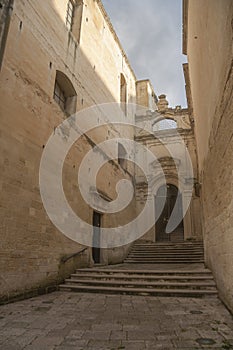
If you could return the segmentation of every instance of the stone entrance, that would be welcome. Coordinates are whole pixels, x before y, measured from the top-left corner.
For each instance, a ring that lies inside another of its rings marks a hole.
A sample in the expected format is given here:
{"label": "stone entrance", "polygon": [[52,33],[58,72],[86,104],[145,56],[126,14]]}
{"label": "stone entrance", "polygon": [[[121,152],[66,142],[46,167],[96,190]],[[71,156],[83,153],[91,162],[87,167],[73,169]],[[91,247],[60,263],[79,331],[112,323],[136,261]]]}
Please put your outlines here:
{"label": "stone entrance", "polygon": [[156,223],[156,234],[155,241],[159,242],[170,241],[174,242],[179,241],[184,241],[184,230],[183,219],[173,232],[167,234],[166,230],[167,224],[170,218],[175,206],[176,201],[178,201],[178,207],[177,209],[179,217],[180,212],[182,217],[182,196],[179,192],[177,187],[171,184],[167,184],[160,187],[155,197],[155,215],[159,208],[161,203],[164,203],[163,209],[161,214]]}
{"label": "stone entrance", "polygon": [[100,238],[101,232],[101,214],[97,212],[94,212],[93,215],[93,240],[92,257],[95,263],[100,263],[101,257],[101,253],[100,255],[101,249],[99,248],[101,236]]}

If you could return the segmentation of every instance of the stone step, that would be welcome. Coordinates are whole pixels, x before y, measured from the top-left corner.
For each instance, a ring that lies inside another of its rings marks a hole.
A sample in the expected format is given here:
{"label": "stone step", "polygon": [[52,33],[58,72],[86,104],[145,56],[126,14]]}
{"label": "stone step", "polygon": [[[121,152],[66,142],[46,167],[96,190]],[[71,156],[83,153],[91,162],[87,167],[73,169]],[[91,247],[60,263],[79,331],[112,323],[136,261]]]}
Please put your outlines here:
{"label": "stone step", "polygon": [[128,257],[130,257],[135,256],[140,258],[149,257],[147,258],[154,257],[165,257],[177,259],[176,258],[180,259],[178,258],[184,259],[193,258],[197,258],[202,257],[203,259],[203,255],[201,256],[198,255],[198,256],[190,254],[186,256],[186,255],[177,254],[179,255],[168,254],[160,254],[162,253],[153,255],[147,254],[141,255],[133,254],[129,254]]}
{"label": "stone step", "polygon": [[203,257],[187,256],[189,257],[181,256],[172,256],[162,255],[151,257],[153,256],[146,256],[146,255],[141,257],[139,256],[129,256],[124,260],[126,261],[128,259],[137,259],[146,260],[150,261],[158,259],[161,260],[178,260],[182,261],[195,260],[203,260]]}
{"label": "stone step", "polygon": [[159,242],[143,243],[136,243],[133,245],[138,246],[203,246],[204,244],[200,242],[193,243],[189,242],[172,242],[169,241],[165,242]]}
{"label": "stone step", "polygon": [[213,282],[213,277],[211,274],[202,276],[200,275],[193,276],[193,275],[157,275],[159,276],[153,275],[149,275],[149,276],[137,274],[127,274],[127,270],[126,273],[122,274],[122,273],[103,274],[101,273],[97,274],[91,273],[81,273],[73,274],[72,273],[71,278],[78,279],[102,279],[106,280],[114,278],[116,280],[120,279],[129,280],[136,280],[151,281],[156,280],[161,281],[178,281],[176,280],[183,281],[195,281],[212,280]]}
{"label": "stone step", "polygon": [[182,247],[166,246],[161,246],[158,245],[154,246],[149,246],[151,247],[144,246],[140,247],[134,246],[133,249],[171,249],[178,250],[176,249],[180,250],[189,249],[189,250],[194,249],[203,249],[203,246],[185,246],[187,247],[183,246]]}
{"label": "stone step", "polygon": [[[150,262],[152,264],[165,264],[163,263],[170,264],[191,264],[202,263],[205,261],[196,261],[198,260],[191,261],[191,260],[187,262],[181,261],[169,261],[159,260],[155,260]],[[148,261],[142,260],[126,260],[125,263],[130,264],[148,264]]]}
{"label": "stone step", "polygon": [[159,249],[155,249],[153,250],[142,250],[140,251],[136,250],[132,250],[128,253],[131,254],[133,253],[138,254],[151,254],[149,253],[156,254],[179,254],[183,255],[196,254],[200,254],[204,255],[204,250],[182,250],[184,251],[178,250],[171,250]]}
{"label": "stone step", "polygon": [[216,288],[215,282],[214,281],[210,282],[195,282],[197,283],[191,282],[147,282],[139,280],[131,281],[125,281],[124,279],[120,281],[117,281],[113,279],[105,281],[103,280],[97,280],[79,279],[74,278],[70,279],[66,279],[65,282],[70,285],[77,285],[75,284],[82,285],[98,285],[117,286],[138,287],[145,287],[149,288],[154,287],[166,288],[174,287],[177,289],[179,288],[188,289],[193,286],[193,289],[206,289],[207,287],[211,287]]}
{"label": "stone step", "polygon": [[203,248],[204,246],[203,244],[199,244],[187,243],[189,244],[183,243],[153,243],[149,244],[134,244],[134,247],[139,248],[147,248],[145,247],[151,248],[155,247],[174,248]]}
{"label": "stone step", "polygon": [[151,248],[134,248],[130,250],[142,252],[145,251],[179,251],[183,252],[190,251],[203,251],[203,248],[179,248],[175,249],[171,247],[172,248],[164,248],[159,247],[155,247]]}
{"label": "stone step", "polygon": [[142,288],[120,287],[99,286],[95,286],[85,285],[87,286],[80,285],[64,284],[60,286],[60,290],[78,292],[87,292],[102,293],[119,294],[142,295],[166,296],[187,297],[202,297],[208,295],[217,295],[217,289],[207,289],[203,290],[191,289],[176,289],[170,288],[172,289],[149,288]]}
{"label": "stone step", "polygon": [[203,256],[203,253],[194,253],[192,252],[188,253],[186,252],[182,253],[170,252],[166,253],[162,252],[143,252],[139,253],[135,252],[131,252],[130,254],[129,252],[129,256],[135,255],[136,256],[166,256],[182,256],[187,257],[191,255],[194,256]]}
{"label": "stone step", "polygon": [[139,252],[202,252],[205,251],[201,248],[199,248],[193,249],[195,248],[180,249],[170,248],[162,249],[157,247],[155,248],[141,249],[139,248],[131,249],[131,251],[137,252],[141,253]]}
{"label": "stone step", "polygon": [[171,248],[164,248],[156,247],[154,248],[131,248],[130,251],[143,252],[151,251],[154,252],[160,251],[169,252],[204,252],[204,249],[202,248],[188,248],[180,249],[182,248],[177,249]]}
{"label": "stone step", "polygon": [[129,256],[129,257],[125,259],[125,262],[129,260],[143,261],[147,261],[149,263],[157,260],[162,261],[165,263],[168,262],[173,261],[177,263],[178,261],[182,264],[183,263],[190,263],[190,261],[194,261],[197,263],[203,263],[204,259],[203,257],[183,257],[161,256],[153,256],[155,257],[149,256],[140,257],[136,256]]}
{"label": "stone step", "polygon": [[169,250],[176,251],[203,251],[203,247],[176,247],[178,248],[170,247],[162,247],[157,246],[153,247],[134,247],[130,249],[140,251],[158,250],[162,250],[171,251]]}
{"label": "stone step", "polygon": [[129,274],[146,275],[146,276],[151,275],[153,276],[170,275],[184,276],[191,275],[200,275],[205,276],[212,275],[210,270],[209,269],[187,270],[179,270],[175,269],[163,270],[150,270],[142,269],[138,270],[134,269],[121,269],[113,268],[115,269],[109,268],[84,268],[82,269],[77,269],[76,272],[79,273],[101,273],[112,274],[121,273],[129,275]]}
{"label": "stone step", "polygon": [[146,259],[155,258],[159,258],[180,259],[202,259],[203,261],[203,254],[198,255],[188,254],[190,255],[178,254],[158,254],[154,253],[156,254],[129,254],[127,258],[125,259],[132,258],[137,258],[141,259],[148,258]]}
{"label": "stone step", "polygon": [[137,263],[145,264],[148,263],[158,264],[165,263],[172,264],[187,263],[191,264],[196,263],[204,263],[204,257],[203,242],[190,243],[192,242],[174,243],[169,242],[160,244],[156,243],[152,243],[148,244],[144,243],[143,244],[135,243],[124,262],[132,264]]}
{"label": "stone step", "polygon": [[149,254],[165,254],[172,255],[170,254],[179,255],[185,255],[183,256],[199,254],[204,255],[204,251],[182,251],[184,252],[178,251],[172,251],[158,250],[154,250],[140,251],[142,252],[132,250],[132,251],[129,252],[129,254],[136,254],[140,255],[144,254],[148,255]]}
{"label": "stone step", "polygon": [[179,251],[183,252],[195,251],[199,251],[203,252],[205,250],[201,247],[190,247],[184,248],[164,247],[153,247],[149,248],[145,247],[139,248],[133,247],[135,248],[131,248],[131,251],[137,251],[141,252],[146,251]]}
{"label": "stone step", "polygon": [[163,241],[157,242],[142,242],[139,241],[135,242],[135,245],[151,245],[149,246],[154,245],[202,245],[204,244],[203,241],[186,241],[174,242],[170,241],[162,242]]}
{"label": "stone step", "polygon": [[203,252],[193,253],[194,252],[186,253],[168,252],[164,252],[164,251],[162,252],[140,252],[142,253],[135,252],[131,252],[127,255],[129,256],[134,255],[141,257],[139,256],[161,256],[159,255],[166,256],[175,256],[173,257],[181,256],[185,257],[194,256],[204,256]]}
{"label": "stone step", "polygon": [[124,260],[126,261],[127,259],[142,260],[146,260],[150,261],[158,259],[161,260],[179,260],[183,261],[196,260],[203,260],[203,257],[201,256],[188,256],[190,257],[176,256],[163,255],[155,256],[150,256],[144,255],[146,256],[142,256],[132,255],[134,256],[129,256]]}
{"label": "stone step", "polygon": [[[96,265],[94,268],[78,269],[59,289],[80,292],[110,293],[115,294],[156,295],[161,296],[194,297],[201,297],[207,295],[217,295],[216,285],[210,270],[204,268],[203,262],[204,262],[203,242],[188,242],[174,243],[169,242],[165,243],[145,243],[141,244],[137,243],[133,246],[130,252],[124,262],[129,264],[121,265],[125,268],[101,267]],[[134,265],[136,268],[128,268]],[[149,265],[149,271],[145,268]],[[173,269],[171,265],[175,265]]]}
{"label": "stone step", "polygon": [[178,259],[182,260],[195,259],[199,259],[203,260],[203,256],[199,255],[191,255],[187,256],[179,255],[170,255],[164,254],[156,255],[158,254],[152,255],[137,255],[133,254],[131,255],[127,255],[129,256],[125,259],[130,259],[134,258],[141,259],[161,259],[159,258],[168,259],[174,259],[174,260]]}
{"label": "stone step", "polygon": [[168,260],[165,259],[161,260],[157,259],[159,260],[153,259],[155,260],[150,259],[146,260],[134,259],[127,259],[126,258],[125,263],[130,264],[197,264],[201,263],[200,264],[204,263],[204,260]]}
{"label": "stone step", "polygon": [[167,266],[159,270],[135,269],[131,269],[126,265],[126,269],[117,268],[101,267],[78,269],[75,274],[72,274],[70,279],[67,279],[64,284],[60,286],[60,290],[66,291],[65,290],[77,292],[89,292],[102,293],[121,294],[166,296],[187,297],[201,297],[207,295],[217,295],[216,287],[211,271],[194,264],[194,269],[184,269],[184,264],[179,271],[179,269],[167,269]]}

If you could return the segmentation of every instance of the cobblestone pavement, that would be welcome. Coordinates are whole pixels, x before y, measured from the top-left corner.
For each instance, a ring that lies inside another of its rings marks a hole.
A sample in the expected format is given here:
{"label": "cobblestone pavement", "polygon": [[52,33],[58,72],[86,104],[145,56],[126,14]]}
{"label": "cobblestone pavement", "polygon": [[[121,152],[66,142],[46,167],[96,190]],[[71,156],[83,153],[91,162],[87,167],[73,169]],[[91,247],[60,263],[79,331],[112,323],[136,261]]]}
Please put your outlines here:
{"label": "cobblestone pavement", "polygon": [[[170,298],[139,296],[93,294],[84,293],[56,292],[51,294],[11,304],[0,306],[0,350],[16,350],[20,349],[31,350],[87,350],[123,350],[160,349],[164,350],[177,349],[233,349],[233,318],[217,298],[196,299],[192,298]],[[197,339],[205,338],[213,340],[214,344],[206,346],[199,345]]]}

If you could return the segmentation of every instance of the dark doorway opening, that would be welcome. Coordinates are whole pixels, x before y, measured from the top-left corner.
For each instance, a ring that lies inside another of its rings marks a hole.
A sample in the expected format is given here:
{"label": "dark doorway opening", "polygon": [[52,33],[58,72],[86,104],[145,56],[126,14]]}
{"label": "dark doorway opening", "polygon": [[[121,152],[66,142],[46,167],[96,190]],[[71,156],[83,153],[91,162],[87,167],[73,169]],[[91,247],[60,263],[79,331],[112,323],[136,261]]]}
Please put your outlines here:
{"label": "dark doorway opening", "polygon": [[176,186],[169,184],[160,187],[156,195],[155,200],[155,211],[157,211],[160,206],[162,200],[165,203],[161,214],[156,223],[156,241],[160,242],[169,241],[184,241],[184,230],[183,219],[179,224],[172,233],[166,233],[166,228],[177,199],[178,203],[178,210],[177,215],[182,215],[183,210],[182,205],[182,196]]}
{"label": "dark doorway opening", "polygon": [[94,212],[93,215],[93,239],[92,256],[95,263],[100,263],[100,242],[101,236],[100,238],[101,232],[101,214],[97,212]]}

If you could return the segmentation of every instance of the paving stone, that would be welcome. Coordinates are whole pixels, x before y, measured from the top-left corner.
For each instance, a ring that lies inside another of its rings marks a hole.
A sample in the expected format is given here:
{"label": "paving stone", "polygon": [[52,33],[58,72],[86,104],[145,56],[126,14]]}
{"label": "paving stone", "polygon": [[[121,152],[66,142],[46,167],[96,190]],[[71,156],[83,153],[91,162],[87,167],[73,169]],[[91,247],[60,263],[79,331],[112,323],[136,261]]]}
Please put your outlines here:
{"label": "paving stone", "polygon": [[167,333],[163,334],[165,333],[156,334],[156,340],[158,340],[158,342],[161,342],[174,339],[177,339],[177,337],[175,333],[176,332],[170,332],[172,333]]}
{"label": "paving stone", "polygon": [[174,346],[172,342],[168,340],[162,340],[164,341],[159,340],[161,341],[156,341],[150,342],[152,341],[146,341],[146,349],[151,350],[155,350],[159,349],[164,350],[169,350],[174,349]]}
{"label": "paving stone", "polygon": [[146,344],[146,342],[144,341],[123,341],[122,343],[122,347],[125,347],[125,350],[143,350],[147,349]]}
{"label": "paving stone", "polygon": [[[114,350],[151,350],[155,349],[168,350],[201,349],[200,345],[195,340],[199,338],[213,338],[216,342],[211,348],[205,346],[206,349],[227,349],[233,342],[233,322],[232,317],[222,303],[216,298],[199,299],[189,298],[171,298],[111,295],[65,293],[56,292],[49,295],[7,305],[0,306],[0,313],[5,320],[0,329],[0,350]],[[50,309],[35,312],[34,308],[39,308],[50,304]],[[202,314],[191,314],[192,310],[202,310]]]}
{"label": "paving stone", "polygon": [[0,345],[0,350],[21,350],[22,348],[21,346],[14,341],[12,340],[7,341],[9,342]]}
{"label": "paving stone", "polygon": [[10,339],[13,340],[15,344],[21,348],[19,349],[26,347],[26,346],[31,344],[36,338],[44,334],[40,333],[39,334],[37,330],[36,330],[28,330],[27,332],[22,335]]}
{"label": "paving stone", "polygon": [[127,332],[121,331],[112,331],[110,336],[110,340],[126,340],[127,334]]}
{"label": "paving stone", "polygon": [[33,349],[38,350],[42,349],[47,350],[53,350],[55,346],[60,345],[63,341],[63,337],[50,337],[42,335],[38,337],[27,346],[26,345],[25,350],[29,350]]}
{"label": "paving stone", "polygon": [[83,347],[87,346],[88,342],[88,340],[82,339],[65,339],[61,344],[60,346],[63,347],[71,348],[75,347],[75,349],[78,347],[84,348]]}
{"label": "paving stone", "polygon": [[22,335],[27,330],[20,328],[14,328],[14,327],[12,328],[10,324],[8,324],[4,326],[0,332],[0,337],[5,337],[18,336]]}
{"label": "paving stone", "polygon": [[109,339],[110,337],[110,331],[106,331],[102,330],[104,331],[87,331],[83,334],[82,339],[87,339],[100,340],[104,340],[104,341]]}
{"label": "paving stone", "polygon": [[132,331],[128,331],[127,334],[128,334],[127,336],[128,340],[145,340],[156,339],[156,336],[154,332],[144,331],[136,331],[138,332]]}
{"label": "paving stone", "polygon": [[115,340],[107,341],[109,340],[90,340],[88,343],[88,349],[91,348],[102,349],[100,348],[107,349],[109,348],[112,349],[114,348],[114,350],[120,347],[121,347],[121,341]]}
{"label": "paving stone", "polygon": [[84,346],[86,345],[69,345],[65,344],[67,345],[62,345],[54,348],[54,350],[81,350],[88,349]]}
{"label": "paving stone", "polygon": [[85,332],[84,330],[74,330],[70,331],[66,337],[67,339],[71,338],[69,339],[81,339],[83,335]]}
{"label": "paving stone", "polygon": [[178,340],[173,340],[172,343],[173,343],[173,347],[176,349],[190,349],[201,348],[201,347],[194,339],[192,340],[182,339],[180,340],[176,339]]}
{"label": "paving stone", "polygon": [[91,329],[93,330],[100,331],[104,329],[104,330],[109,331],[121,331],[123,329],[123,325],[119,323],[99,323],[101,324],[96,324],[92,325]]}

